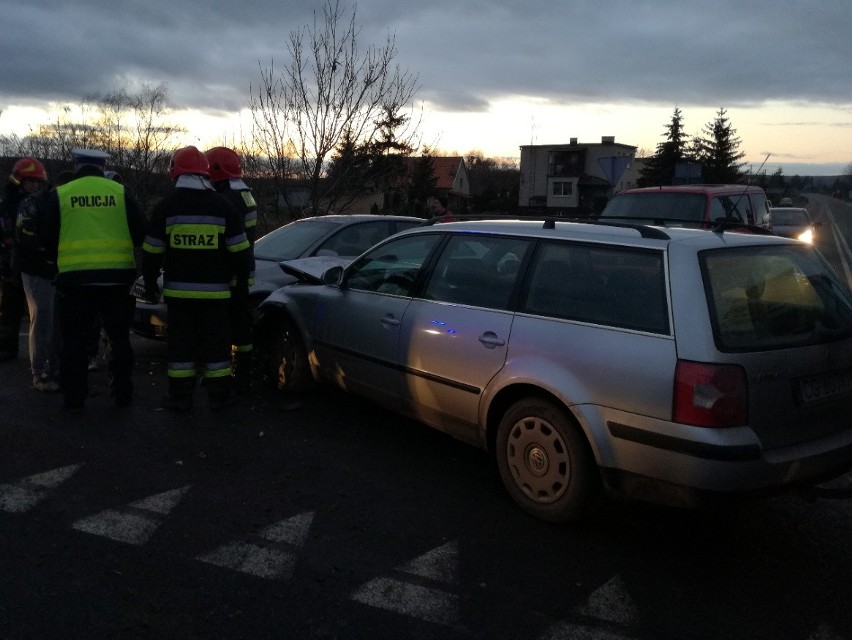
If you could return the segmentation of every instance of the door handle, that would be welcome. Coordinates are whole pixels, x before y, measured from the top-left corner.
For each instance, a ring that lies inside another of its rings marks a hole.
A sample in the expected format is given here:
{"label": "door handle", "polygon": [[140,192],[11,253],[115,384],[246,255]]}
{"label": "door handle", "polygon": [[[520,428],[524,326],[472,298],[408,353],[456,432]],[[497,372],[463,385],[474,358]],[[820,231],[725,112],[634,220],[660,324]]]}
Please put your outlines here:
{"label": "door handle", "polygon": [[381,323],[388,326],[399,326],[400,320],[389,314],[381,318]]}
{"label": "door handle", "polygon": [[487,347],[492,348],[505,345],[505,340],[500,338],[493,332],[489,331],[480,336],[479,339],[480,342]]}

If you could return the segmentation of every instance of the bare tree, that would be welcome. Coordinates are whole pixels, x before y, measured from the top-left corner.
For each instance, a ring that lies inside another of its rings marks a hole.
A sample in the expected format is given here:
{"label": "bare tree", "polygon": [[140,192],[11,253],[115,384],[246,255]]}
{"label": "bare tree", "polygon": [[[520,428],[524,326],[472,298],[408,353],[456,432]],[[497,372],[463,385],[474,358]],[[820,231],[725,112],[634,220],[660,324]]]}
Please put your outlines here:
{"label": "bare tree", "polygon": [[128,150],[126,167],[132,171],[136,195],[143,209],[147,211],[159,178],[163,175],[167,167],[170,156],[176,145],[178,136],[186,132],[183,127],[166,121],[172,110],[168,102],[168,90],[165,84],[155,86],[143,85],[138,93],[130,97],[131,118],[134,125],[132,136],[132,144]]}
{"label": "bare tree", "polygon": [[359,30],[354,7],[348,21],[338,0],[326,0],[321,17],[315,12],[313,24],[291,33],[287,47],[292,62],[279,77],[275,72],[273,64],[260,72],[260,86],[253,91],[250,104],[255,126],[254,139],[260,150],[270,158],[279,179],[298,177],[306,180],[310,190],[310,209],[317,210],[330,208],[338,196],[323,180],[331,154],[346,136],[360,145],[371,145],[381,133],[380,124],[386,114],[400,114],[411,102],[418,89],[418,78],[394,63],[396,55],[395,37],[389,34],[384,47],[369,46],[363,53],[358,46]]}

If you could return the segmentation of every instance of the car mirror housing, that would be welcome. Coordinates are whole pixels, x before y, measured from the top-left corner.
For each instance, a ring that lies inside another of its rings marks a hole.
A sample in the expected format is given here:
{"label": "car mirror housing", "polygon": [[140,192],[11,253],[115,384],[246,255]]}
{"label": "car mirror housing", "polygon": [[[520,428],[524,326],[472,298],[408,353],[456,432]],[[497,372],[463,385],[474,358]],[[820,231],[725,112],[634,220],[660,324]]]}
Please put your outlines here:
{"label": "car mirror housing", "polygon": [[342,266],[334,266],[323,272],[322,281],[327,285],[341,285],[343,273],[344,270]]}

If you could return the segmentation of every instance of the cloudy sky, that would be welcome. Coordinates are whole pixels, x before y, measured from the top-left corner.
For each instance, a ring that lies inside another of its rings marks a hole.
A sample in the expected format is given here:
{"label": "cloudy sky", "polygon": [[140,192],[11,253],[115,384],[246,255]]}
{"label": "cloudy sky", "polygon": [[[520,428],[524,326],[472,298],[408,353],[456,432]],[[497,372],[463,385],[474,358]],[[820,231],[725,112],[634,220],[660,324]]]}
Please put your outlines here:
{"label": "cloudy sky", "polygon": [[[653,152],[676,105],[683,111],[686,133],[697,134],[722,106],[741,139],[747,162],[756,170],[770,153],[765,169],[781,168],[787,173],[840,174],[852,160],[852,3],[848,0],[560,0],[363,0],[356,4],[340,0],[348,16],[355,8],[359,46],[384,46],[389,34],[395,36],[398,64],[420,78],[415,107],[423,110],[422,138],[445,152],[481,151],[487,156],[518,157],[520,145],[561,143],[574,136],[582,142],[599,142],[602,135]],[[31,110],[133,86],[166,83],[174,108],[189,110],[187,145],[251,125],[244,112],[261,67],[283,68],[289,61],[286,45],[290,33],[312,23],[314,10],[322,12],[323,0],[202,0],[126,2],[46,0],[24,3],[0,0],[0,135],[20,129],[22,118],[37,121],[42,112]]]}

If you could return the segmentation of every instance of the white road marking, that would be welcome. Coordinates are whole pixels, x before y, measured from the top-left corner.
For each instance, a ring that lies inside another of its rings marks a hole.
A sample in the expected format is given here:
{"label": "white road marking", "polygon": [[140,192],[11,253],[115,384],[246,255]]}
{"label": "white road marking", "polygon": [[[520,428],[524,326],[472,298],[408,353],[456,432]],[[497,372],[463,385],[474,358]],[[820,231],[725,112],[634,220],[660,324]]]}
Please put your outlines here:
{"label": "white road marking", "polygon": [[458,627],[458,596],[440,590],[412,584],[386,577],[380,577],[365,583],[352,595],[352,599],[372,607],[391,611],[422,620],[450,627]]}
{"label": "white road marking", "polygon": [[543,635],[539,636],[539,640],[624,640],[631,637],[630,630],[637,627],[639,620],[638,612],[621,577],[617,575],[589,595],[585,604],[577,608],[577,613],[583,616],[600,620],[606,623],[626,627],[626,636],[611,629],[598,628],[570,620],[561,621],[551,626]]}
{"label": "white road marking", "polygon": [[808,640],[844,640],[844,636],[840,635],[832,626],[826,623],[822,623],[817,629],[808,636]]}
{"label": "white road marking", "polygon": [[134,508],[159,514],[166,515],[171,512],[189,488],[188,486],[182,488],[169,491],[154,495],[132,503],[129,506]]}
{"label": "white road marking", "polygon": [[314,512],[307,512],[266,527],[258,535],[264,539],[276,542],[284,542],[300,547],[304,544],[313,521]]}
{"label": "white road marking", "polygon": [[589,596],[587,604],[580,609],[581,614],[609,622],[624,625],[635,625],[639,619],[637,610],[629,594],[621,577],[617,575],[596,590]]}
{"label": "white road marking", "polygon": [[457,572],[458,564],[458,541],[453,541],[432,550],[422,555],[399,568],[400,571],[456,586],[458,578]]}
{"label": "white road marking", "polygon": [[157,494],[129,504],[122,510],[109,509],[92,516],[74,522],[71,526],[77,530],[121,542],[137,545],[141,545],[146,542],[163,521],[162,516],[167,515],[177,504],[190,487],[185,487]]}
{"label": "white road marking", "polygon": [[13,513],[19,513],[27,511],[48,495],[49,490],[58,486],[69,478],[82,467],[82,464],[74,464],[22,478],[14,484],[8,484],[0,485],[0,510]]}
{"label": "white road marking", "polygon": [[545,635],[540,636],[538,640],[629,640],[634,636],[623,635],[604,629],[589,627],[581,624],[569,623],[559,623],[548,630]]}
{"label": "white road marking", "polygon": [[[366,605],[449,627],[463,629],[460,619],[458,595],[439,588],[427,586],[406,580],[386,576],[376,578],[365,583],[354,592],[351,599]],[[458,541],[452,541],[398,566],[393,570],[415,578],[415,582],[420,582],[424,579],[446,586],[456,587],[458,578]]]}
{"label": "white road marking", "polygon": [[256,534],[264,543],[258,543],[241,541],[224,545],[209,553],[196,558],[202,562],[267,579],[290,580],[297,557],[293,552],[284,547],[303,547],[313,521],[314,512],[306,512],[266,527]]}
{"label": "white road marking", "polygon": [[247,542],[237,542],[220,547],[211,553],[197,558],[202,562],[267,579],[281,579],[286,580],[290,578],[296,559],[294,554],[274,548],[261,546]]}

